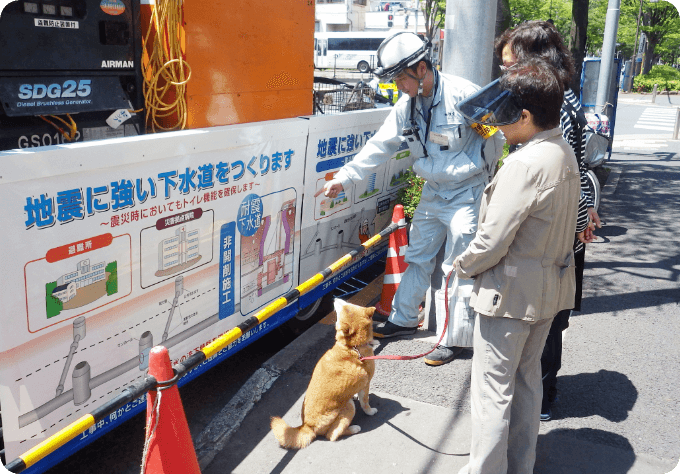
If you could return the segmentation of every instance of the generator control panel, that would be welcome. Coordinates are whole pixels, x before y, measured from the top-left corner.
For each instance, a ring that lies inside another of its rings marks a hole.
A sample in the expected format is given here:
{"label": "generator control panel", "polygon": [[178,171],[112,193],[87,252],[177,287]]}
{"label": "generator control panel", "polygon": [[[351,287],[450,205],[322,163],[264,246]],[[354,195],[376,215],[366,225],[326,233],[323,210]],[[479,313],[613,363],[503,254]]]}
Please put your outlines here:
{"label": "generator control panel", "polygon": [[141,61],[141,33],[139,0],[19,0],[7,4],[0,15],[0,49],[2,56],[0,63],[0,150],[58,144],[68,140],[49,122],[56,123],[48,117],[70,115],[67,122],[75,123],[78,131],[73,141],[141,134],[143,127],[143,113],[132,114],[121,126],[107,124],[107,119],[120,110],[138,110],[143,107]]}

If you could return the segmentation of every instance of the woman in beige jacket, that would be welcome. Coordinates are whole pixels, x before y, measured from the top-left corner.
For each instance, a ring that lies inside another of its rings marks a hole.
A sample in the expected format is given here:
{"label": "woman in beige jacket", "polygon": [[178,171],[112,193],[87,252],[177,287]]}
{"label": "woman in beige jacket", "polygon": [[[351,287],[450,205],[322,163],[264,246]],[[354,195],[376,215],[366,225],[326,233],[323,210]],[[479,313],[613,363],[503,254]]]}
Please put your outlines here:
{"label": "woman in beige jacket", "polygon": [[578,165],[572,149],[563,139],[559,124],[564,88],[553,67],[541,61],[532,60],[518,64],[473,98],[460,105],[461,113],[486,118],[486,123],[498,125],[509,143],[522,145],[506,158],[502,167],[485,190],[482,199],[477,235],[455,262],[459,278],[476,278],[470,303],[476,312],[471,388],[472,442],[469,463],[461,470],[460,474],[529,474],[533,472],[542,395],[540,357],[553,318],[559,310],[573,307],[574,289],[573,245],[580,188]]}

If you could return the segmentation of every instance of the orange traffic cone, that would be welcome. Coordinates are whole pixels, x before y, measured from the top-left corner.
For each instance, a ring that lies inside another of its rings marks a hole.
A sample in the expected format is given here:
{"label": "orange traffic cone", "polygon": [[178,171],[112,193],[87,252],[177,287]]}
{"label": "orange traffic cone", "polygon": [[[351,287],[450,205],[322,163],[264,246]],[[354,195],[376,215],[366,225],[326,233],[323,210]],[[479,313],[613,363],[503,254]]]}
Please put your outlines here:
{"label": "orange traffic cone", "polygon": [[[200,470],[177,386],[171,385],[160,391],[150,391],[147,395],[146,439],[142,471],[146,474],[200,474]],[[174,376],[167,349],[162,346],[156,346],[150,351],[149,360],[149,373],[160,382],[171,380]]]}
{"label": "orange traffic cone", "polygon": [[376,306],[376,312],[388,317],[391,311],[392,301],[401,280],[403,274],[408,266],[404,259],[405,252],[408,244],[408,239],[405,224],[404,212],[402,204],[397,204],[394,208],[392,222],[397,223],[400,227],[389,236],[389,246],[387,256],[385,273],[383,279],[383,287],[380,301]]}

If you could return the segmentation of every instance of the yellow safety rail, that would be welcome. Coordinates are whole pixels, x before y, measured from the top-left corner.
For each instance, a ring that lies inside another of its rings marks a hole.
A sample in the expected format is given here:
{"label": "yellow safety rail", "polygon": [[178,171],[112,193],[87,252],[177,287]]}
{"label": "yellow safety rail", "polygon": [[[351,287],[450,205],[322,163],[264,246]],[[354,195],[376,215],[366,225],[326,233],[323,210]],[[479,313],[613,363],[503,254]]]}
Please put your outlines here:
{"label": "yellow safety rail", "polygon": [[[226,333],[204,348],[173,367],[175,374],[173,381],[177,380],[189,371],[213,356],[247,332],[316,287],[354,259],[361,252],[374,246],[400,227],[394,221],[382,231],[326,268],[284,295],[275,300],[251,317]],[[59,431],[6,465],[6,469],[13,473],[20,473],[69,442],[116,410],[159,386],[159,382],[151,375],[147,375],[143,380],[132,384],[113,399]]]}

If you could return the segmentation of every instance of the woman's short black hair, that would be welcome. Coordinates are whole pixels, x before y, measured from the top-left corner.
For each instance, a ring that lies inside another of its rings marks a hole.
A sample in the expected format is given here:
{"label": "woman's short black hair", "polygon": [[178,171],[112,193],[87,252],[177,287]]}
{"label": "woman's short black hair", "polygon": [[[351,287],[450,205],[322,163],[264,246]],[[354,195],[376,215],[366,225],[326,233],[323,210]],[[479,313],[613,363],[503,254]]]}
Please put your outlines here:
{"label": "woman's short black hair", "polygon": [[558,126],[560,122],[560,114],[564,93],[564,87],[556,69],[546,61],[536,58],[529,58],[517,63],[515,67],[506,71],[500,79],[500,87],[511,92],[518,107],[528,110],[533,116],[534,125],[544,130],[550,129]]}
{"label": "woman's short black hair", "polygon": [[521,24],[515,28],[506,30],[496,39],[494,49],[497,57],[502,60],[502,50],[508,44],[518,62],[531,57],[538,57],[552,65],[557,71],[565,89],[569,88],[569,84],[574,73],[574,63],[572,55],[565,45],[561,36],[553,24],[546,21],[529,21]]}

